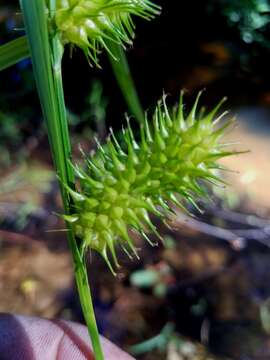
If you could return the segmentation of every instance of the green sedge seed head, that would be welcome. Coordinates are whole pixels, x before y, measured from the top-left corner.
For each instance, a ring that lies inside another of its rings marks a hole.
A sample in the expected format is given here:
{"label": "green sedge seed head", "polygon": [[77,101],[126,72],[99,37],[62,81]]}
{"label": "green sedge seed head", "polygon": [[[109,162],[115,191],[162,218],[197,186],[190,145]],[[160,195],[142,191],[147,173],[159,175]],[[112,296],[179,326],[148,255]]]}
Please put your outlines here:
{"label": "green sedge seed head", "polygon": [[227,120],[221,125],[217,124],[221,118],[216,116],[218,110],[223,100],[209,113],[204,115],[198,119],[196,109],[200,93],[189,115],[184,116],[181,96],[179,108],[170,113],[168,109],[164,98],[157,106],[152,125],[146,121],[141,128],[140,146],[135,141],[131,128],[128,123],[128,130],[124,132],[124,144],[121,148],[113,134],[104,146],[99,148],[98,152],[87,159],[85,168],[80,171],[79,181],[81,190],[77,192],[70,190],[70,195],[74,200],[76,212],[65,218],[73,227],[76,235],[82,238],[88,248],[94,249],[101,254],[112,271],[119,266],[116,254],[116,248],[119,244],[130,257],[138,255],[130,233],[131,228],[139,232],[151,243],[145,232],[151,231],[158,235],[156,228],[152,222],[150,214],[161,217],[169,216],[172,212],[171,203],[181,208],[186,207],[186,201],[196,207],[196,199],[207,195],[201,180],[217,184],[223,183],[216,173],[219,168],[217,161],[221,158],[235,154],[235,152],[224,151],[220,141],[231,121]]}
{"label": "green sedge seed head", "polygon": [[103,47],[114,57],[110,47],[110,41],[124,46],[126,44],[131,46],[134,35],[134,24],[132,18],[133,15],[141,17],[147,20],[151,19],[160,12],[160,8],[149,0],[56,0],[56,6],[55,21],[58,33],[60,32],[63,43],[79,47],[83,50],[91,63],[98,65],[98,54]]}

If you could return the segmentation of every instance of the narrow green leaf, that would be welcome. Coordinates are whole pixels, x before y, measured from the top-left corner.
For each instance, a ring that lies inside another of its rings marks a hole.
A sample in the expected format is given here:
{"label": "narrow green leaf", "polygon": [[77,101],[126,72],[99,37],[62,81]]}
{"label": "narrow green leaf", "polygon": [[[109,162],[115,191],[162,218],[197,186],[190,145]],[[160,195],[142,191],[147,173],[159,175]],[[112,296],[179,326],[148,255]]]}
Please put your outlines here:
{"label": "narrow green leaf", "polygon": [[30,54],[26,36],[22,36],[5,44],[0,46],[0,71],[1,71],[29,57],[31,55]]}
{"label": "narrow green leaf", "polygon": [[[72,207],[72,202],[66,188],[68,186],[74,187],[74,176],[73,169],[70,165],[71,153],[62,82],[61,67],[61,63],[63,48],[56,35],[49,34],[48,25],[48,10],[50,15],[55,6],[55,0],[48,1],[49,9],[47,9],[45,0],[21,0],[20,2],[23,14],[26,32],[29,43],[35,77],[40,100],[42,106],[43,114],[47,124],[49,139],[54,162],[60,184],[61,192],[65,210],[65,215],[69,215]],[[104,360],[97,327],[85,263],[78,247],[77,240],[74,235],[71,224],[67,223],[69,244],[71,249],[75,272],[75,276],[81,303],[83,312],[91,339],[96,360]]]}
{"label": "narrow green leaf", "polygon": [[121,45],[115,43],[111,41],[110,44],[111,51],[112,51],[116,60],[112,56],[108,56],[114,73],[120,88],[128,106],[131,113],[136,119],[140,123],[144,123],[144,112],[139,99],[134,82],[132,77],[127,59],[124,50]]}
{"label": "narrow green leaf", "polygon": [[63,138],[60,119],[66,114],[60,114],[56,87],[52,69],[52,51],[49,39],[49,35],[48,31],[45,1],[25,0],[21,0],[21,5],[24,17],[25,27],[32,59],[33,69],[44,117],[47,125],[50,144],[51,145],[53,158],[58,175],[60,179],[60,185],[63,196],[64,203],[66,212],[68,209],[68,196],[63,184],[69,183],[67,173],[67,160],[70,155],[65,147],[63,143]]}

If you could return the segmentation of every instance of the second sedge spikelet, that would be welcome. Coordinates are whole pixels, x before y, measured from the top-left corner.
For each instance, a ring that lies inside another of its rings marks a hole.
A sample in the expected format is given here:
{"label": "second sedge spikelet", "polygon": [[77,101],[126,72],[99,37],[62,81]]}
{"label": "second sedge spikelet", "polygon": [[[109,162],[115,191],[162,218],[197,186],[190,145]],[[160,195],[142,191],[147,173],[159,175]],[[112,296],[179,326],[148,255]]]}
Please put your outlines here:
{"label": "second sedge spikelet", "polygon": [[149,20],[160,13],[160,7],[156,5],[149,0],[56,0],[56,5],[55,22],[57,30],[61,35],[63,43],[77,46],[83,50],[90,62],[98,66],[98,54],[101,48],[105,48],[114,58],[114,55],[110,48],[110,41],[117,43],[123,46],[127,44],[131,45],[134,34],[134,24],[132,18],[133,15]]}
{"label": "second sedge spikelet", "polygon": [[[223,126],[217,128],[217,123],[227,112],[223,113],[220,117],[216,117],[217,112],[225,99],[221,100],[217,106],[209,113],[203,116],[200,120],[196,119],[196,110],[200,92],[189,115],[185,119],[183,113],[183,96],[182,92],[179,106],[169,113],[164,97],[155,110],[152,127],[150,127],[146,119],[141,128],[140,144],[136,143],[130,124],[123,132],[125,146],[121,147],[112,132],[110,138],[105,146],[98,145],[98,153],[86,159],[86,170],[73,166],[80,181],[80,191],[69,190],[75,204],[74,214],[64,217],[67,221],[73,224],[75,234],[83,240],[83,249],[93,249],[101,254],[114,274],[114,268],[119,266],[116,254],[116,245],[120,245],[128,255],[138,256],[137,251],[129,234],[128,230],[132,228],[139,232],[151,243],[146,234],[149,229],[158,235],[157,231],[150,219],[149,215],[154,214],[161,217],[166,217],[170,211],[170,202],[182,208],[184,200],[196,204],[195,196],[205,197],[206,193],[199,180],[204,180],[216,183],[223,183],[221,179],[215,175],[215,169],[219,168],[217,161],[221,158],[236,153],[225,151],[219,141],[227,127],[232,123],[229,119]],[[111,265],[111,257],[115,266]]]}

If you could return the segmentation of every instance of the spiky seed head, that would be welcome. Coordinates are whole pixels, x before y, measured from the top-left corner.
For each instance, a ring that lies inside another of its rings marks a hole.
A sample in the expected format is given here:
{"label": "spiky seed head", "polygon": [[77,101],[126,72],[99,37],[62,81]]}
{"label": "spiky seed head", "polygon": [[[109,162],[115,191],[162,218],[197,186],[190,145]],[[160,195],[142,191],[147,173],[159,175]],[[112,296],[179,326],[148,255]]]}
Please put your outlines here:
{"label": "spiky seed head", "polygon": [[150,20],[160,12],[160,7],[154,4],[149,0],[56,0],[56,5],[55,22],[58,32],[60,32],[63,43],[78,47],[82,49],[91,63],[98,65],[98,54],[103,47],[113,56],[114,56],[110,48],[110,41],[124,46],[126,44],[131,46],[134,35],[134,25],[132,17],[135,15],[145,19]]}
{"label": "spiky seed head", "polygon": [[93,249],[100,253],[113,273],[119,265],[117,260],[116,249],[118,244],[131,257],[139,255],[130,235],[130,229],[140,232],[146,240],[151,243],[146,234],[149,230],[158,235],[157,230],[151,220],[151,214],[160,217],[167,217],[171,212],[171,204],[184,208],[187,201],[196,206],[196,199],[207,195],[201,180],[221,184],[222,180],[217,175],[215,171],[219,167],[217,161],[221,158],[235,154],[224,150],[220,140],[224,134],[225,129],[232,123],[228,120],[221,126],[217,125],[222,116],[217,117],[217,113],[224,100],[220,101],[214,109],[197,120],[197,104],[201,94],[200,92],[189,114],[185,117],[183,111],[183,95],[181,93],[180,106],[170,113],[167,107],[165,97],[158,103],[151,126],[147,120],[141,127],[141,133],[140,145],[136,144],[130,124],[123,132],[124,146],[120,146],[112,131],[110,138],[104,146],[100,146],[96,154],[85,159],[85,169],[74,167],[80,183],[80,191],[68,190],[75,203],[74,215],[64,217],[73,227],[76,235],[83,239],[86,248]]}

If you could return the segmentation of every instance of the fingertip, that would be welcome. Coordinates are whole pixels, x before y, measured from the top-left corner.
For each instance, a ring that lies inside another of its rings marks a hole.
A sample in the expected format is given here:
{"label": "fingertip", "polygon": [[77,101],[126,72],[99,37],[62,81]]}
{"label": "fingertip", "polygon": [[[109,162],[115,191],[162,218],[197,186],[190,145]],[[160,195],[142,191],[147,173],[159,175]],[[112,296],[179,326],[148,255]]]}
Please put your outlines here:
{"label": "fingertip", "polygon": [[[88,332],[85,326],[75,323],[62,320],[52,320],[9,314],[0,314],[0,348],[1,360],[60,360],[94,360],[94,356],[91,349]],[[102,337],[101,340],[105,360],[135,360],[130,355],[124,352],[108,340]]]}

